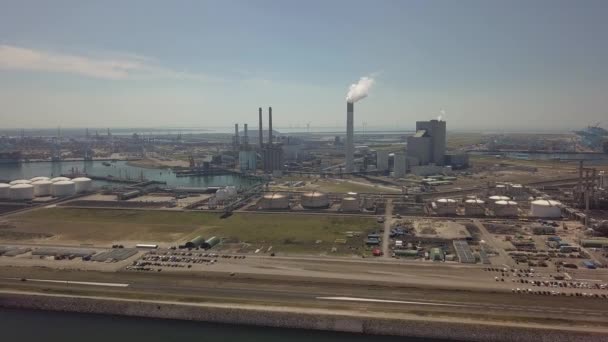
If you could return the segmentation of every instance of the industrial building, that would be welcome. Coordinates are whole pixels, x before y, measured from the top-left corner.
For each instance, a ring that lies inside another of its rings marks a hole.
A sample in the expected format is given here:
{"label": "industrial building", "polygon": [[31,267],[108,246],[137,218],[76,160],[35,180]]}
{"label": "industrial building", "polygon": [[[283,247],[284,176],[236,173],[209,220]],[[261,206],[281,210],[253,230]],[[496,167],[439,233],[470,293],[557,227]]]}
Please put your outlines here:
{"label": "industrial building", "polygon": [[389,152],[385,150],[378,150],[376,153],[376,166],[377,170],[382,171],[387,171],[389,168]]}
{"label": "industrial building", "polygon": [[393,173],[395,178],[401,178],[405,176],[406,172],[406,155],[402,153],[395,153],[394,156],[394,164]]}
{"label": "industrial building", "polygon": [[446,121],[432,120],[430,121],[416,121],[416,133],[412,136],[408,137],[407,142],[407,154],[409,165],[421,165],[434,164],[439,166],[444,165],[445,161],[446,139]]}

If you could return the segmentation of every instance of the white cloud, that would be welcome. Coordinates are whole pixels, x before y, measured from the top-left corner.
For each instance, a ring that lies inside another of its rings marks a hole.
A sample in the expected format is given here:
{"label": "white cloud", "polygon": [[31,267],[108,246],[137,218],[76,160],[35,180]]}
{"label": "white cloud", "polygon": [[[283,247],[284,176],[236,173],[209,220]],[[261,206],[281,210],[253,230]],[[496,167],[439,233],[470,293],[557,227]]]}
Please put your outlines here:
{"label": "white cloud", "polygon": [[154,63],[153,59],[147,57],[128,54],[122,54],[112,57],[94,57],[53,52],[0,44],[0,69],[47,72],[68,73],[94,78],[113,80],[164,78],[201,80],[211,80],[206,75],[177,71],[162,67]]}

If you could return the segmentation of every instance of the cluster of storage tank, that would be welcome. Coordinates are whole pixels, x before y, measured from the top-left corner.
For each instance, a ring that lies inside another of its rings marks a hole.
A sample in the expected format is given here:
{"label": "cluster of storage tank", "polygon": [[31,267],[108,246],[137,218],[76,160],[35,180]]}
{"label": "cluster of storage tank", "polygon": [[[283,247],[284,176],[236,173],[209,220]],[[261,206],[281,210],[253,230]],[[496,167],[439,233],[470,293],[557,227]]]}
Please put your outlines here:
{"label": "cluster of storage tank", "polygon": [[439,215],[456,215],[458,206],[457,201],[453,199],[447,198],[440,198],[434,202],[434,208],[435,212]]}
{"label": "cluster of storage tank", "polygon": [[37,197],[43,197],[47,196],[60,197],[70,196],[75,194],[89,191],[92,186],[92,180],[85,177],[79,177],[71,180],[66,177],[58,177],[54,178],[44,177],[35,177],[28,180],[23,179],[11,181],[9,184],[0,183],[0,199],[21,200],[31,200]]}

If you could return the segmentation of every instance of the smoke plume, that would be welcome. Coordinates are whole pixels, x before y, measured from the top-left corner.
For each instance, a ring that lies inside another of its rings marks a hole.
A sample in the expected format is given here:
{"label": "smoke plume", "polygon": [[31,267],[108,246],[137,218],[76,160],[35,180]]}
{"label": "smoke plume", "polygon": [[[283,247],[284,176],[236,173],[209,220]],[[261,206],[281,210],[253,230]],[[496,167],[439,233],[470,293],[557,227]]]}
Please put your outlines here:
{"label": "smoke plume", "polygon": [[440,109],[439,113],[440,113],[438,117],[438,121],[442,121],[443,117],[445,116],[446,112],[444,109]]}
{"label": "smoke plume", "polygon": [[373,78],[367,77],[361,77],[358,83],[350,85],[346,98],[347,102],[354,103],[368,96],[369,91],[374,82]]}

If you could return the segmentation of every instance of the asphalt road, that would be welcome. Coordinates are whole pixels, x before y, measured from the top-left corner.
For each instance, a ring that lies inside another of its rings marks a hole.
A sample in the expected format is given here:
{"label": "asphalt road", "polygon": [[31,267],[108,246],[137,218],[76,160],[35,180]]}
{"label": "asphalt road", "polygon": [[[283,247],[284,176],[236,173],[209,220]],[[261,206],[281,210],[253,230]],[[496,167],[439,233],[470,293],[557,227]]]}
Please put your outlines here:
{"label": "asphalt road", "polygon": [[[107,272],[82,272],[63,270],[20,268],[0,268],[0,290],[40,291],[47,293],[71,293],[81,295],[199,302],[236,303],[311,308],[325,308],[384,313],[416,313],[425,312],[456,317],[475,316],[502,321],[516,317],[532,322],[539,319],[558,319],[581,324],[589,324],[597,326],[608,326],[608,306],[606,300],[587,298],[531,296],[488,292],[460,291],[389,285],[327,279],[305,279],[293,277],[276,277],[252,275],[209,274],[170,274],[130,272],[111,273]],[[85,280],[97,284],[84,284]],[[129,284],[124,287],[116,283]],[[26,282],[20,278],[32,279]]]}

